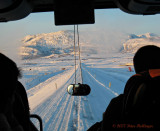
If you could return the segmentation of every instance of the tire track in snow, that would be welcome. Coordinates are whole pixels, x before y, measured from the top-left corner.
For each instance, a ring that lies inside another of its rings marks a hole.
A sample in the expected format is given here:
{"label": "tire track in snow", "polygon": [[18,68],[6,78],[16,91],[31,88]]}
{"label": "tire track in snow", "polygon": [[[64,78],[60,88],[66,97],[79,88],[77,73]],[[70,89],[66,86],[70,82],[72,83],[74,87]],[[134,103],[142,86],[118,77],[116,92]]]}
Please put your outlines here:
{"label": "tire track in snow", "polygon": [[[67,109],[68,108],[68,112],[70,110],[71,112],[72,108],[72,104],[74,99],[69,96],[69,95],[66,91],[66,86],[64,86],[61,88],[55,93],[44,102],[40,105],[32,112],[37,113],[42,117],[44,125],[44,131],[51,131],[60,129],[60,126],[62,131],[64,130],[63,128],[62,130],[61,123],[62,120],[65,116],[66,121],[70,115],[65,113]],[[65,121],[66,122],[62,124],[66,124],[69,122]],[[66,128],[68,126],[64,127]],[[67,107],[71,107],[69,108]]]}
{"label": "tire track in snow", "polygon": [[[82,102],[83,100],[82,107],[83,107],[85,107],[85,108],[84,108],[83,109],[83,118],[90,119],[88,120],[93,120],[94,118],[90,104],[87,102],[89,102],[87,96],[83,97],[82,98]],[[87,110],[85,110],[85,109],[86,108]]]}
{"label": "tire track in snow", "polygon": [[93,74],[86,69],[85,70],[84,65],[82,69],[84,79],[84,83],[90,85],[91,89],[91,92],[88,96],[82,97],[82,107],[85,107],[82,109],[81,118],[82,118],[84,122],[83,123],[83,129],[86,130],[92,125],[96,122],[101,121],[102,119],[102,115],[103,113],[106,109],[109,103],[112,98],[118,96],[118,93],[114,91],[110,88],[105,85],[101,82],[99,80],[100,77],[98,76],[95,78]]}
{"label": "tire track in snow", "polygon": [[[62,87],[60,88],[50,96],[45,101],[35,108],[32,112],[38,114],[42,117],[44,126],[44,131],[83,131],[88,129],[91,125],[100,120],[101,120],[102,114],[105,110],[110,100],[113,96],[116,96],[115,92],[108,88],[101,82],[96,79],[89,71],[83,68],[84,81],[91,86],[92,90],[90,95],[88,96],[76,97],[78,96],[70,96],[67,92],[67,86],[72,83],[74,83],[74,72],[72,75]],[[80,73],[78,68],[77,71],[77,81],[80,81],[79,73]],[[109,94],[105,94],[105,92],[107,93]],[[94,97],[94,101],[92,100]]]}
{"label": "tire track in snow", "polygon": [[[35,113],[39,114],[42,118],[44,125],[44,131],[51,131],[56,130],[61,131],[65,131],[70,130],[68,131],[74,130],[78,130],[78,129],[77,123],[78,124],[77,122],[75,127],[73,122],[74,120],[78,122],[78,113],[77,111],[75,115],[73,112],[75,111],[75,104],[74,106],[75,101],[75,97],[71,96],[67,93],[67,86],[72,83],[73,83],[74,79],[74,73],[63,86],[59,89],[52,95],[46,100],[34,109],[32,112]],[[76,101],[79,102],[79,99],[76,98]],[[79,105],[77,107],[78,109],[76,110],[79,110]]]}
{"label": "tire track in snow", "polygon": [[[65,97],[67,96],[64,96],[61,102],[63,103],[58,106],[57,107],[56,111],[54,111],[54,114],[56,115],[52,115],[49,122],[50,125],[47,127],[49,131],[53,130],[53,126],[54,128],[54,130],[61,130],[59,129],[63,130],[65,129],[65,125],[63,128],[62,123],[64,126],[64,122],[63,124],[62,122],[65,117],[67,121],[67,116],[71,116],[70,115],[68,115],[68,111],[66,115],[66,111],[69,110],[68,108],[70,104],[70,107],[72,107],[73,100],[71,101],[70,102],[71,97],[69,96]],[[67,122],[66,120],[65,123]],[[67,102],[64,102],[65,101]],[[53,124],[50,124],[51,123]]]}
{"label": "tire track in snow", "polygon": [[81,106],[82,104],[81,108],[82,106],[82,112],[80,117],[82,118],[83,122],[82,126],[83,125],[82,127],[84,128],[81,129],[82,131],[89,128],[89,122],[93,121],[95,118],[93,114],[92,109],[87,96],[86,96],[82,97],[82,99]]}

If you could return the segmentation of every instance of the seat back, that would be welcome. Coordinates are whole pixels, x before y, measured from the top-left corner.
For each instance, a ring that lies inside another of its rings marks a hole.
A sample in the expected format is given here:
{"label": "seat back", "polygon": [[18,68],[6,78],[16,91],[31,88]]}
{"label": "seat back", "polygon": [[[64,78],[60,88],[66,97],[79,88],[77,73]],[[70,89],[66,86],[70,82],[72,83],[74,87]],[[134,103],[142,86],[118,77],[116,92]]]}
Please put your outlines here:
{"label": "seat back", "polygon": [[14,115],[17,119],[17,120],[22,127],[23,127],[24,131],[30,131],[30,124],[29,124],[30,122],[29,115],[30,117],[29,106],[27,95],[24,87],[18,80],[17,82],[17,86],[15,94],[15,101],[13,105],[13,111]]}
{"label": "seat back", "polygon": [[134,125],[139,125],[139,130],[151,130],[160,128],[160,83],[160,70],[149,70],[149,71],[141,73],[142,74],[135,75],[129,79],[126,85],[124,95],[123,115],[122,115],[126,121]]}
{"label": "seat back", "polygon": [[31,121],[30,118],[31,115],[30,114],[29,104],[27,94],[23,85],[22,85],[18,80],[17,85],[15,96],[14,110],[14,114],[20,124],[23,127],[24,131],[38,131],[37,129]]}

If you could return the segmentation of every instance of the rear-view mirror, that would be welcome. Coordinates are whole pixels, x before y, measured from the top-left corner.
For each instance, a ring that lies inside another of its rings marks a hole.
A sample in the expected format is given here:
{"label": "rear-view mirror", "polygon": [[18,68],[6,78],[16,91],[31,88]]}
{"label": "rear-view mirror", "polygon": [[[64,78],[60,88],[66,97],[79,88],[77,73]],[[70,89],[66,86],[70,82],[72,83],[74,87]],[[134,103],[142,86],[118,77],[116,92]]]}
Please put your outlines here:
{"label": "rear-view mirror", "polygon": [[91,90],[91,88],[86,84],[72,84],[68,86],[67,91],[70,95],[75,96],[85,96],[89,94]]}

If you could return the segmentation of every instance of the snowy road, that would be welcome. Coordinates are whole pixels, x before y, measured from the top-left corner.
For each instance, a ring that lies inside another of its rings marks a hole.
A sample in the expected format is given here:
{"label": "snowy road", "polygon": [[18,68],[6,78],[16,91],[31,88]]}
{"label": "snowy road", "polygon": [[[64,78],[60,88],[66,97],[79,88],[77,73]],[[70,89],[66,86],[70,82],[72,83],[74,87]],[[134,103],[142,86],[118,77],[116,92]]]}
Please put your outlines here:
{"label": "snowy road", "polygon": [[[102,120],[102,115],[109,103],[112,98],[123,92],[123,88],[129,76],[127,71],[127,73],[120,70],[119,72],[113,69],[109,69],[91,68],[83,64],[82,69],[83,79],[83,83],[90,85],[91,89],[91,93],[87,96],[77,97],[79,96],[70,96],[67,92],[67,85],[74,83],[74,70],[70,70],[63,73],[63,75],[59,76],[59,80],[61,77],[63,80],[60,87],[45,97],[45,90],[43,93],[43,89],[47,90],[47,85],[54,85],[52,79],[47,81],[47,80],[41,84],[42,88],[34,91],[36,92],[30,96],[29,99],[32,111],[32,113],[36,113],[42,117],[44,127],[44,131],[84,131],[88,129],[92,125],[96,122]],[[39,101],[37,99],[41,97],[40,95],[45,98]],[[80,82],[80,77],[76,77],[78,82]],[[80,72],[77,68],[77,76],[78,76]],[[65,79],[63,79],[67,74],[69,76]],[[111,83],[111,87],[109,87],[109,83]],[[37,94],[40,97],[36,97]],[[35,105],[34,103],[37,101]],[[41,92],[41,94],[38,93]]]}

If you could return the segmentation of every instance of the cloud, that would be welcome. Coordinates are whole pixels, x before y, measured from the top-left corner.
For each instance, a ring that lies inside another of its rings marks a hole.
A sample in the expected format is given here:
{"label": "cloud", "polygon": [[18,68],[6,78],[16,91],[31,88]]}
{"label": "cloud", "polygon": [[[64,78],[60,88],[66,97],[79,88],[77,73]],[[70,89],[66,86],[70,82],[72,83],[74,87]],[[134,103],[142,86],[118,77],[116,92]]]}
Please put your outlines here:
{"label": "cloud", "polygon": [[122,47],[123,46],[123,42],[127,39],[128,34],[126,33],[115,30],[110,30],[100,29],[97,29],[93,30],[85,31],[81,32],[80,36],[80,40],[86,39],[86,41],[87,41],[91,44],[96,45],[99,50],[100,51],[104,53],[116,52],[120,52],[119,51]]}

